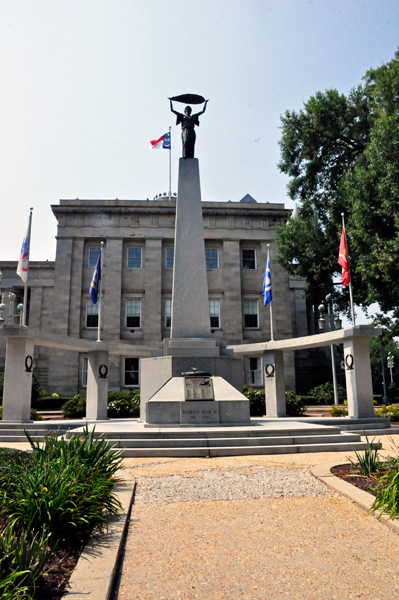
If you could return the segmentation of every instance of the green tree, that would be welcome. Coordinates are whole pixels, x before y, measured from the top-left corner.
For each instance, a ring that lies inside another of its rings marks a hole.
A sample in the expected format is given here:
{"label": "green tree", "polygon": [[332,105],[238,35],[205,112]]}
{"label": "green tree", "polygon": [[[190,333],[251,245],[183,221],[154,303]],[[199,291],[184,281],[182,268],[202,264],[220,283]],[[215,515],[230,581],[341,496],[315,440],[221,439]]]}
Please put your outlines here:
{"label": "green tree", "polygon": [[[282,118],[281,159],[278,168],[289,176],[288,193],[297,204],[293,215],[279,228],[277,238],[280,264],[291,274],[306,277],[308,282],[307,293],[314,303],[331,289],[334,275],[341,271],[337,263],[342,211],[347,215],[347,229],[353,282],[356,302],[365,305],[377,300],[384,311],[399,307],[399,269],[397,258],[399,254],[398,190],[399,180],[399,131],[398,120],[399,98],[399,51],[393,60],[380,68],[366,72],[363,84],[355,88],[346,96],[333,89],[315,93],[299,112],[286,112]],[[342,308],[348,305],[348,289],[334,292]]]}

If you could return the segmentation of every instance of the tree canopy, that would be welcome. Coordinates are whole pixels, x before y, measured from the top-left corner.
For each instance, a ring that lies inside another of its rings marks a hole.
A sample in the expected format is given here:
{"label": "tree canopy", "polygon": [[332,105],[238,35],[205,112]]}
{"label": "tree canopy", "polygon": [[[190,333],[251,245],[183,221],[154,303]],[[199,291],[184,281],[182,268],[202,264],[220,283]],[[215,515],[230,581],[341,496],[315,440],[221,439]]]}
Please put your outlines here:
{"label": "tree canopy", "polygon": [[366,73],[362,83],[345,95],[334,89],[318,92],[308,100],[301,111],[288,111],[281,118],[282,126],[280,170],[289,176],[288,194],[296,203],[296,209],[286,223],[279,228],[277,238],[280,264],[291,274],[307,278],[307,296],[316,304],[328,292],[334,291],[335,299],[342,309],[348,306],[348,289],[333,289],[333,277],[342,271],[337,262],[342,223],[341,212],[345,213],[351,270],[355,302],[365,307],[377,301],[384,312],[399,308],[399,50],[390,62]]}

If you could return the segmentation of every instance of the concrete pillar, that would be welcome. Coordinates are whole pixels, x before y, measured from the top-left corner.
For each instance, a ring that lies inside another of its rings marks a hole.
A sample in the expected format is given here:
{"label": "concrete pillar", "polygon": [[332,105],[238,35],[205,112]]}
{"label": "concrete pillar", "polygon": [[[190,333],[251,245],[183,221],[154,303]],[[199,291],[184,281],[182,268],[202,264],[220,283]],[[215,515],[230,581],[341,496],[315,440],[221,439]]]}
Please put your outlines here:
{"label": "concrete pillar", "polygon": [[354,337],[344,340],[344,357],[346,384],[348,407],[348,416],[353,418],[374,417],[374,411],[372,381],[369,348],[369,341],[367,337]]}
{"label": "concrete pillar", "polygon": [[103,276],[103,290],[104,294],[103,298],[102,315],[102,335],[106,340],[115,341],[119,341],[121,332],[121,303],[122,281],[123,240],[109,238],[106,243]]}
{"label": "concrete pillar", "polygon": [[108,376],[109,354],[107,351],[89,351],[88,356],[87,390],[86,405],[86,418],[92,420],[103,420],[107,419],[108,381]]}
{"label": "concrete pillar", "polygon": [[4,380],[3,401],[3,421],[23,423],[24,422],[31,422],[30,416],[31,400],[32,375],[34,348],[34,344],[33,340],[22,337],[7,337],[7,344]]}
{"label": "concrete pillar", "polygon": [[224,295],[222,321],[225,339],[232,344],[238,344],[242,342],[243,338],[242,307],[241,284],[241,266],[240,243],[238,240],[223,240],[223,283]]}
{"label": "concrete pillar", "polygon": [[145,332],[145,344],[151,346],[162,340],[162,243],[162,239],[147,238],[145,250],[145,294],[142,304],[142,326]]}
{"label": "concrete pillar", "polygon": [[173,282],[171,338],[211,338],[208,290],[205,256],[205,252],[198,159],[179,159],[178,194],[176,212],[175,249]]}
{"label": "concrete pillar", "polygon": [[266,406],[266,417],[282,417],[286,416],[285,388],[284,375],[284,356],[282,351],[267,351],[263,353],[263,363],[265,390]]}

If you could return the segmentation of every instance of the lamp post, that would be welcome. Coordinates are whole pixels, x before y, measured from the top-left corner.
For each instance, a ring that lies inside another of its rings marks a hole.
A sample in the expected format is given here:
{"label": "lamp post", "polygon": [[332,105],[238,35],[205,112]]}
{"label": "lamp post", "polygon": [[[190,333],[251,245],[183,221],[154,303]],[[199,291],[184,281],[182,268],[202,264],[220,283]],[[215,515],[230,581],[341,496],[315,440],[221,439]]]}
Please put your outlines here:
{"label": "lamp post", "polygon": [[[338,314],[335,313],[332,307],[332,295],[328,294],[325,299],[327,306],[327,314],[325,315],[329,322],[330,331],[334,331],[336,329],[341,329],[342,325],[342,322]],[[335,353],[335,345],[331,343],[330,347],[332,366],[333,387],[334,393],[334,404],[339,406],[338,388],[336,372]],[[325,324],[325,320],[323,317],[326,311],[324,304],[320,304],[318,308],[320,314],[319,325],[319,329],[324,332]]]}
{"label": "lamp post", "polygon": [[393,384],[393,372],[394,362],[394,358],[391,352],[389,352],[387,356],[387,365],[390,371],[391,384]]}

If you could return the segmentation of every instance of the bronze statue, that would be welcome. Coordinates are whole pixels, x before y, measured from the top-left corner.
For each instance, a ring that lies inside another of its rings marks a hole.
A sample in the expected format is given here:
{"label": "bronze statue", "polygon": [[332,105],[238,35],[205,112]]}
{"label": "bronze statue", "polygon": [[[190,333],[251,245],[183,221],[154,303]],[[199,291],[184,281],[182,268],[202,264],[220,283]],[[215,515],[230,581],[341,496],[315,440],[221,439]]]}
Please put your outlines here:
{"label": "bronze statue", "polygon": [[[195,128],[194,130],[195,125],[199,126],[199,121],[198,117],[204,113],[205,113],[206,107],[209,100],[205,101],[203,97],[191,94],[185,94],[185,95],[169,98],[171,111],[177,116],[176,125],[181,123],[182,131],[182,154],[183,158],[194,158],[194,149],[196,137]],[[192,110],[190,106],[186,106],[183,115],[173,109],[173,100],[181,102],[188,102],[195,104],[205,102],[204,109],[200,112],[192,115]]]}

